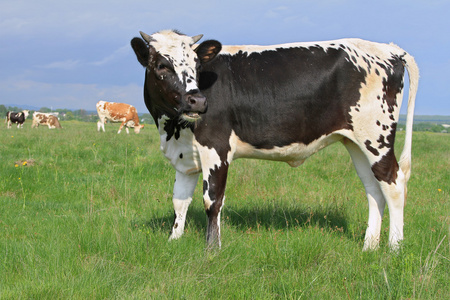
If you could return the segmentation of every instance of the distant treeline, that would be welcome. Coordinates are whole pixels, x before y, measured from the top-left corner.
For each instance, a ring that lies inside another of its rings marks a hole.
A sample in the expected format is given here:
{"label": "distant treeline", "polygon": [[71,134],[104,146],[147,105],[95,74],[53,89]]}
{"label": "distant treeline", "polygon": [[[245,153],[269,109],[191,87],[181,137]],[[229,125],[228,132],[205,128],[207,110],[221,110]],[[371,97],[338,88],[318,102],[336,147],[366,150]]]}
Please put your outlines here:
{"label": "distant treeline", "polygon": [[[420,131],[441,132],[446,133],[450,132],[450,116],[441,116],[417,115],[414,118],[413,131]],[[98,116],[96,111],[89,111],[82,109],[77,110],[59,109],[52,110],[47,107],[42,107],[36,111],[47,113],[50,112],[58,112],[59,114],[58,118],[63,121],[77,120],[87,122],[98,122]],[[14,111],[16,112],[24,110],[19,107],[0,105],[0,116],[6,116],[6,111]],[[154,123],[153,119],[149,113],[140,113],[139,116],[141,120],[141,123],[150,124]],[[400,115],[399,123],[397,127],[400,130],[405,130],[406,115]],[[35,110],[30,110],[30,114],[28,118],[31,119],[32,115]]]}
{"label": "distant treeline", "polygon": [[[414,115],[413,131],[427,131],[431,132],[450,133],[450,116],[430,115]],[[406,115],[400,115],[399,123],[396,129],[404,130],[406,121]]]}
{"label": "distant treeline", "polygon": [[[31,119],[34,112],[37,111],[45,113],[55,112],[59,113],[58,118],[63,121],[68,121],[75,120],[87,122],[96,122],[99,120],[98,116],[97,111],[90,111],[82,109],[75,110],[63,109],[51,109],[47,107],[43,107],[37,110],[30,110],[30,114],[28,119]],[[20,107],[0,105],[0,116],[5,117],[7,112],[10,111],[18,112],[24,110]],[[149,113],[138,114],[141,120],[141,123],[151,124],[154,123],[153,119]]]}

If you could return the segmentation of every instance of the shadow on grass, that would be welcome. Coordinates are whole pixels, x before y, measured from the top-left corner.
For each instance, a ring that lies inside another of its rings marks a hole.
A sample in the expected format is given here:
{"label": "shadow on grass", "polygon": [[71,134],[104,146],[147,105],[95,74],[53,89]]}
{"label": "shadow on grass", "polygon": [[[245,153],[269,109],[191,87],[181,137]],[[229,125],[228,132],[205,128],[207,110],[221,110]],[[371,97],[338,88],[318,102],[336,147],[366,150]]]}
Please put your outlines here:
{"label": "shadow on grass", "polygon": [[[243,208],[236,208],[232,206],[224,206],[221,216],[222,223],[244,232],[252,229],[279,230],[297,228],[317,227],[343,234],[350,238],[354,238],[347,228],[347,213],[345,208],[334,205],[323,207],[312,208],[306,207],[290,207],[274,204],[276,205],[254,206]],[[166,231],[169,236],[173,223],[173,213],[167,216],[144,220],[137,220],[133,221],[133,227],[137,228],[141,226],[154,232]],[[205,212],[201,208],[195,207],[191,207],[188,212],[186,226],[196,231],[206,231],[207,223],[207,218]]]}
{"label": "shadow on grass", "polygon": [[250,228],[262,227],[268,229],[282,229],[290,227],[296,227],[317,226],[323,228],[328,228],[333,229],[338,228],[343,232],[347,230],[346,213],[343,208],[335,206],[322,207],[318,208],[302,207],[288,207],[281,205],[272,205],[268,206],[261,206],[249,207],[242,209],[233,209],[233,207],[225,207],[223,211],[222,220],[234,227],[244,231]]}

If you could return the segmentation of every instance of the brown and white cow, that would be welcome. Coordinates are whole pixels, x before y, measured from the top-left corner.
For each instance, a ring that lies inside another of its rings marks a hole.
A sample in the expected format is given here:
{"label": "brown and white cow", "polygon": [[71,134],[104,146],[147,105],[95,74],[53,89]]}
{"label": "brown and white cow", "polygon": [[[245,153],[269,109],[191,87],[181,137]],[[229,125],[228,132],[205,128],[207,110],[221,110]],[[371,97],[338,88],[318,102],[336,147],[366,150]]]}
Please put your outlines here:
{"label": "brown and white cow", "polygon": [[38,112],[34,112],[33,114],[33,118],[31,128],[36,128],[40,125],[47,125],[49,129],[62,128],[57,117],[51,114],[47,113]]}
{"label": "brown and white cow", "polygon": [[139,119],[137,111],[135,107],[131,105],[123,103],[119,103],[103,101],[99,101],[96,105],[97,110],[99,118],[100,119],[97,124],[99,132],[102,128],[104,133],[105,131],[104,125],[108,119],[111,122],[121,122],[120,129],[119,127],[118,133],[120,133],[124,125],[128,135],[129,131],[128,127],[134,128],[135,133],[139,133],[140,129],[144,127],[144,125],[139,125]]}
{"label": "brown and white cow", "polygon": [[[413,57],[402,49],[392,44],[383,44],[357,39],[344,39],[332,41],[284,44],[269,46],[222,46],[218,41],[210,40],[194,45],[202,36],[191,37],[169,30],[149,35],[141,32],[142,38],[134,38],[131,43],[138,60],[145,68],[144,100],[159,130],[161,149],[176,170],[173,198],[175,218],[170,239],[180,238],[184,231],[186,214],[200,173],[203,172],[203,202],[208,217],[207,244],[220,246],[220,215],[224,200],[228,169],[233,160],[239,158],[254,158],[281,161],[295,167],[301,165],[308,157],[332,143],[341,142],[349,152],[367,194],[369,214],[363,249],[376,249],[379,244],[382,219],[386,203],[390,211],[389,242],[391,248],[396,249],[403,238],[403,210],[405,202],[407,181],[410,177],[413,115],[419,77],[418,68]],[[394,153],[394,143],[403,93],[405,69],[409,72],[409,94],[405,143],[398,163]]]}
{"label": "brown and white cow", "polygon": [[17,128],[23,128],[23,125],[25,121],[29,114],[29,110],[24,110],[20,112],[16,112],[8,111],[6,115],[6,119],[5,122],[7,123],[7,127],[9,130],[12,126],[12,122],[13,123],[17,124]]}

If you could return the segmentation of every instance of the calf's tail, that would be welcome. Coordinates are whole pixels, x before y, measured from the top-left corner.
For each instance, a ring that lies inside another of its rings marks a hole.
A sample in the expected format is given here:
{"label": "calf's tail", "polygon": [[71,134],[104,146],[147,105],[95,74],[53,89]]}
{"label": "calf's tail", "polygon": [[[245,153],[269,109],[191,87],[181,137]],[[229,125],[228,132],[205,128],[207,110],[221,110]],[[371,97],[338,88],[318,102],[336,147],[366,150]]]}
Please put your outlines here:
{"label": "calf's tail", "polygon": [[399,161],[399,165],[401,169],[405,175],[405,184],[407,183],[410,177],[411,173],[411,156],[412,142],[413,120],[415,104],[415,100],[418,88],[419,74],[419,70],[417,65],[413,57],[407,53],[403,58],[405,66],[408,72],[409,78],[409,83],[408,102],[406,124],[405,142]]}

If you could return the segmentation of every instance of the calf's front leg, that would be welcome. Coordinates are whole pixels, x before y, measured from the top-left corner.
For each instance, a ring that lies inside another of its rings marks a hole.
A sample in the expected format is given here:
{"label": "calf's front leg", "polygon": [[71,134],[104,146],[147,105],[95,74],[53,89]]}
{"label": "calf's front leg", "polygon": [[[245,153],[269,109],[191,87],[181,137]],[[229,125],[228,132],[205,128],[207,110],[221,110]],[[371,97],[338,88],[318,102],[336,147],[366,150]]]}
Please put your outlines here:
{"label": "calf's front leg", "polygon": [[169,240],[177,239],[182,236],[184,232],[186,216],[189,206],[192,201],[192,197],[198,180],[199,174],[187,175],[183,173],[177,171],[176,176],[173,193],[174,217],[174,222]]}
{"label": "calf's front leg", "polygon": [[213,170],[212,168],[205,170],[203,168],[203,197],[206,213],[208,217],[207,235],[206,236],[208,248],[220,248],[221,244],[220,235],[220,216],[224,201],[224,194],[226,186],[227,175],[229,166],[227,162],[221,162],[220,165],[215,165]]}

